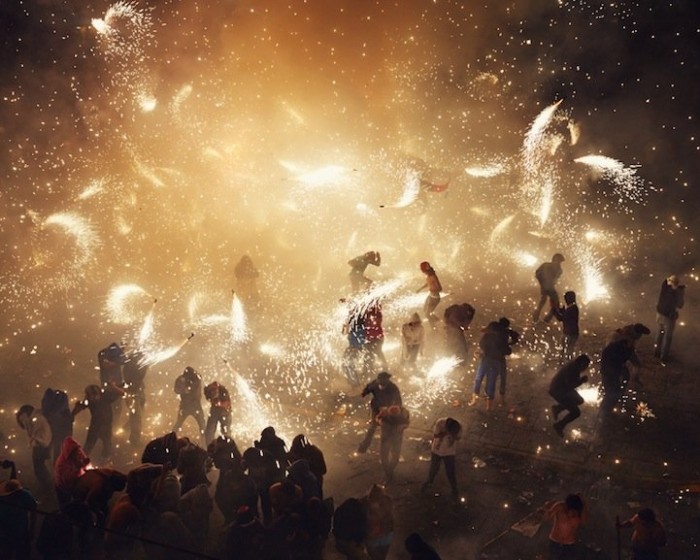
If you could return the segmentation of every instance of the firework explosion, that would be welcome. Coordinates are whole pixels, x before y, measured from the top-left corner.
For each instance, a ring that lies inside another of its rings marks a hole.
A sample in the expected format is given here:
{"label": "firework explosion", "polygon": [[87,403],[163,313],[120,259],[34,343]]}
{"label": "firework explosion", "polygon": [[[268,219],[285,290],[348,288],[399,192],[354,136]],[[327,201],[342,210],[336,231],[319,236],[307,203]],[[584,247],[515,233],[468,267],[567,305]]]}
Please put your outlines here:
{"label": "firework explosion", "polygon": [[[21,56],[2,97],[7,158],[2,226],[6,234],[2,292],[7,341],[37,329],[60,328],[63,319],[53,306],[94,334],[94,345],[117,339],[133,340],[145,350],[160,392],[167,392],[184,361],[196,365],[206,379],[221,379],[242,395],[268,395],[264,415],[272,422],[279,400],[313,402],[335,387],[345,341],[341,329],[347,310],[336,302],[348,296],[347,260],[369,249],[382,251],[383,263],[374,273],[375,291],[366,297],[383,301],[388,355],[393,360],[399,325],[422,305],[420,261],[433,262],[449,295],[443,305],[465,298],[491,313],[516,312],[534,295],[532,270],[555,252],[566,253],[565,287],[581,292],[583,302],[609,301],[639,260],[638,243],[649,235],[637,214],[654,192],[645,177],[647,155],[625,148],[635,129],[590,99],[591,67],[580,54],[561,62],[545,44],[532,56],[532,20],[524,8],[467,13],[459,2],[375,8],[365,5],[310,7],[306,2],[239,4],[213,1],[209,10],[120,1],[104,10],[85,5],[56,25],[61,42],[47,45],[44,74],[24,75]],[[570,20],[594,21],[600,29],[622,20],[632,34],[638,31],[632,10],[561,1],[550,9],[548,33],[569,35]],[[441,398],[453,363],[435,354],[424,374],[433,399]],[[261,271],[253,294],[238,284],[233,267],[242,254],[250,254]],[[674,233],[686,227],[683,217],[656,219]],[[195,330],[198,336],[186,346],[176,342]],[[587,155],[606,151],[621,159]],[[224,354],[236,370],[221,366]]]}

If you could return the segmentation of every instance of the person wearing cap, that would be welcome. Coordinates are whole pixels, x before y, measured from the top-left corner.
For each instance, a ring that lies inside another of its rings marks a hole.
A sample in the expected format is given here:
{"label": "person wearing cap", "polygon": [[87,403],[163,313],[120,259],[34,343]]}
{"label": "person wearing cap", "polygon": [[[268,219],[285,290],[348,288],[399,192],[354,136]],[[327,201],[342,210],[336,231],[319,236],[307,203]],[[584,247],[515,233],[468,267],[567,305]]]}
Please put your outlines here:
{"label": "person wearing cap", "polygon": [[389,407],[395,405],[402,406],[402,400],[400,391],[397,385],[390,380],[391,376],[388,372],[384,371],[378,374],[376,379],[366,385],[361,394],[361,397],[372,395],[370,403],[370,418],[367,431],[365,437],[358,447],[357,453],[365,453],[370,446],[378,425],[376,418],[382,407]]}
{"label": "person wearing cap", "polygon": [[546,262],[540,265],[535,272],[535,276],[539,284],[541,296],[538,304],[533,314],[533,322],[539,321],[540,314],[546,302],[549,300],[550,304],[550,308],[544,318],[544,322],[550,322],[556,310],[560,308],[559,296],[556,288],[556,284],[562,273],[561,263],[565,261],[564,255],[559,253],[555,253],[552,258],[551,262]]}
{"label": "person wearing cap", "polygon": [[679,315],[679,310],[683,307],[684,303],[685,286],[680,284],[679,278],[675,275],[671,275],[662,282],[656,309],[657,313],[657,323],[658,329],[655,344],[655,356],[661,360],[663,365],[667,362],[669,355],[672,338],[677,320]]}
{"label": "person wearing cap", "polygon": [[349,275],[352,293],[355,293],[368,288],[373,282],[365,276],[365,270],[369,264],[379,267],[381,263],[381,257],[379,251],[370,251],[348,261],[348,264],[351,268]]}
{"label": "person wearing cap", "polygon": [[0,558],[31,558],[31,545],[36,525],[36,511],[38,503],[32,494],[22,486],[19,480],[13,478],[0,484]]}
{"label": "person wearing cap", "polygon": [[177,433],[181,428],[187,418],[191,415],[198,424],[200,437],[203,437],[205,429],[205,418],[201,402],[202,394],[202,382],[201,377],[192,367],[187,366],[181,375],[175,380],[174,391],[180,398],[180,402],[177,419],[172,430]]}
{"label": "person wearing cap", "polygon": [[429,262],[425,261],[420,263],[420,269],[426,276],[426,282],[416,291],[419,292],[427,288],[429,293],[424,303],[423,313],[429,320],[432,325],[437,319],[433,312],[439,303],[440,303],[442,287],[439,279],[434,269]]}

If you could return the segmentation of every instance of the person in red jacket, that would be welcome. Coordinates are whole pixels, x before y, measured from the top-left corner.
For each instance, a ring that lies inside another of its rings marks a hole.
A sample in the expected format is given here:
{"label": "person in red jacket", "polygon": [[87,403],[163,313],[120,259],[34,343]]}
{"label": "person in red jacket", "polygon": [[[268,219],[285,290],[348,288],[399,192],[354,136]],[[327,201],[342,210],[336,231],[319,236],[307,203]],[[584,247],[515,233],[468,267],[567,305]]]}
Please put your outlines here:
{"label": "person in red jacket", "polygon": [[228,437],[231,429],[231,410],[232,406],[229,390],[219,383],[215,381],[205,387],[204,392],[205,397],[211,404],[210,412],[205,429],[205,440],[207,447],[214,439],[216,434],[217,426],[220,427],[221,433],[224,437]]}

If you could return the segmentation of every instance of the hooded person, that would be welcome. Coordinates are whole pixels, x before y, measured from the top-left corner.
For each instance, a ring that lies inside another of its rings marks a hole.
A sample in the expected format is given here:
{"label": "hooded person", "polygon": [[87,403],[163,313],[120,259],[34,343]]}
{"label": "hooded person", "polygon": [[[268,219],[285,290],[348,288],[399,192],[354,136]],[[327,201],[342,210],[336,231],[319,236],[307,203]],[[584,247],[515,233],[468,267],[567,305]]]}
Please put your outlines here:
{"label": "hooded person", "polygon": [[85,503],[96,517],[100,524],[104,523],[109,509],[109,504],[114,494],[125,489],[127,482],[127,475],[115,469],[103,467],[88,470],[75,481],[72,494],[75,501]]}
{"label": "hooded person", "polygon": [[73,490],[78,479],[85,474],[87,465],[90,463],[90,459],[78,442],[71,437],[66,437],[63,441],[61,452],[54,466],[54,483],[56,490],[59,505],[62,509],[73,500]]}
{"label": "hooded person", "polygon": [[536,269],[535,276],[540,286],[540,299],[533,313],[533,322],[539,321],[540,313],[548,300],[551,305],[544,318],[544,322],[550,322],[555,312],[560,306],[558,293],[556,289],[557,282],[562,274],[562,270],[561,263],[565,261],[564,256],[560,253],[555,253],[552,257],[551,261],[542,264]]}
{"label": "hooded person", "polygon": [[281,481],[284,477],[284,472],[287,465],[287,451],[286,444],[283,439],[276,435],[275,427],[269,426],[262,430],[260,439],[254,442],[254,447],[265,450],[277,461],[278,467],[278,471],[275,476],[275,481]]}
{"label": "hooded person", "polygon": [[288,469],[288,478],[301,488],[304,502],[307,503],[311,498],[316,497],[322,500],[322,494],[321,487],[317,479],[313,474],[310,469],[309,463],[305,459],[301,459],[294,462]]}
{"label": "hooded person", "polygon": [[304,434],[299,434],[293,438],[287,458],[288,463],[291,464],[300,459],[304,459],[309,463],[309,467],[311,471],[317,479],[322,489],[323,485],[323,479],[327,472],[327,467],[323,453],[316,445],[310,443]]}

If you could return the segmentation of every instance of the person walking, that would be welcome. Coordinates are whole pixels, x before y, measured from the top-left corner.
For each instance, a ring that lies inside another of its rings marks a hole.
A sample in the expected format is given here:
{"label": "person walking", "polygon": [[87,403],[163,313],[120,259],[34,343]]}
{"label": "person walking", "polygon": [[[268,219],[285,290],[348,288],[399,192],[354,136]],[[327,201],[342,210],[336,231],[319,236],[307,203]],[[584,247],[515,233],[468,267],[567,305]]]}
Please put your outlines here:
{"label": "person walking", "polygon": [[444,462],[446,475],[450,484],[452,497],[455,501],[459,498],[459,494],[456,476],[455,459],[457,442],[461,438],[462,430],[461,424],[455,419],[450,417],[444,417],[438,419],[435,423],[433,430],[433,435],[431,443],[431,461],[427,479],[420,490],[425,493],[432,484],[439,470],[440,464]]}
{"label": "person walking", "polygon": [[440,302],[442,287],[439,279],[434,269],[429,262],[425,261],[420,263],[420,270],[426,275],[426,282],[416,291],[419,292],[427,288],[429,293],[424,303],[423,314],[430,321],[431,325],[437,321],[437,317],[434,315],[434,311]]}
{"label": "person walking", "polygon": [[549,501],[539,510],[544,513],[544,518],[553,522],[549,537],[549,544],[550,560],[577,560],[578,556],[578,547],[577,536],[579,528],[587,522],[588,514],[585,502],[579,494],[569,494],[564,501]]}
{"label": "person walking", "polygon": [[380,460],[385,473],[387,483],[393,482],[394,472],[399,462],[401,453],[404,431],[408,427],[410,420],[410,413],[406,408],[397,405],[381,408],[376,419],[381,428],[380,437]]}
{"label": "person walking", "polygon": [[174,387],[174,392],[179,395],[180,401],[177,418],[172,432],[178,432],[182,427],[186,419],[191,415],[195,420],[199,428],[200,437],[203,437],[205,429],[205,418],[201,402],[202,394],[202,380],[200,375],[196,372],[194,368],[187,366],[181,375],[176,379]]}
{"label": "person walking", "polygon": [[536,270],[535,275],[540,287],[540,299],[533,313],[533,322],[539,322],[540,314],[546,302],[549,301],[550,307],[544,318],[545,323],[551,321],[555,311],[560,306],[558,293],[556,289],[556,284],[562,273],[561,263],[565,261],[564,256],[560,253],[555,253],[552,258],[551,262],[547,262],[540,265]]}
{"label": "person walking", "polygon": [[671,275],[662,282],[656,309],[657,313],[657,323],[658,329],[655,344],[655,357],[659,358],[661,363],[665,365],[668,360],[673,335],[679,314],[679,310],[684,306],[685,286],[680,284],[679,278],[675,275]]}
{"label": "person walking", "polygon": [[370,418],[366,434],[363,440],[358,447],[357,452],[361,454],[366,453],[371,443],[378,426],[377,417],[382,407],[389,407],[393,405],[402,406],[402,400],[400,391],[397,385],[390,380],[391,376],[388,372],[382,371],[377,375],[376,379],[365,386],[360,397],[372,396],[370,403]]}
{"label": "person walking", "polygon": [[554,315],[562,324],[561,355],[564,360],[572,360],[574,349],[579,336],[579,310],[576,300],[576,295],[574,291],[567,291],[564,295],[564,306],[555,309]]}
{"label": "person walking", "polygon": [[[582,373],[590,366],[590,359],[586,354],[582,354],[573,360],[568,362],[555,374],[550,383],[549,394],[558,402],[550,407],[555,422],[553,428],[561,438],[564,434],[564,427],[579,417],[581,413],[579,407],[584,401],[580,394],[576,391],[577,387],[588,381],[588,377]],[[558,416],[566,409],[567,413],[563,419],[557,421]]]}

